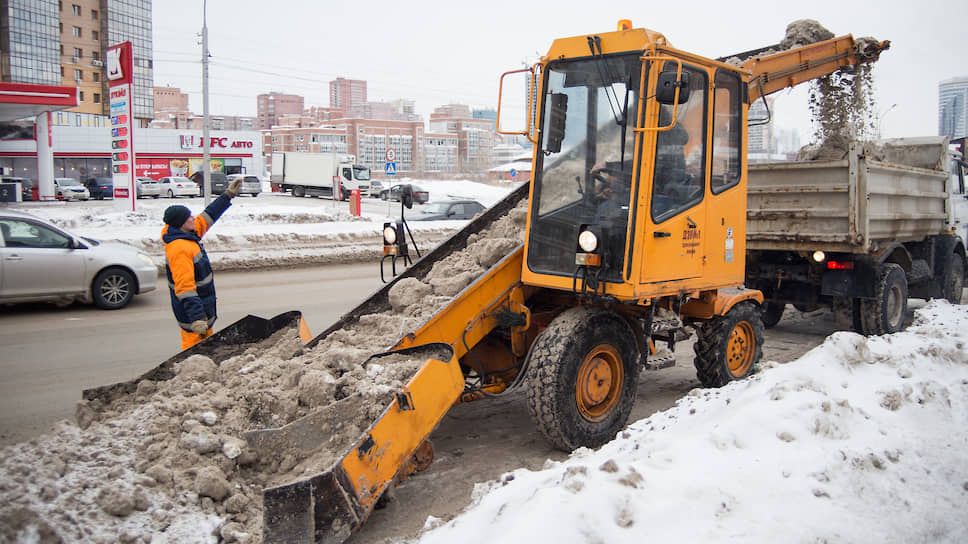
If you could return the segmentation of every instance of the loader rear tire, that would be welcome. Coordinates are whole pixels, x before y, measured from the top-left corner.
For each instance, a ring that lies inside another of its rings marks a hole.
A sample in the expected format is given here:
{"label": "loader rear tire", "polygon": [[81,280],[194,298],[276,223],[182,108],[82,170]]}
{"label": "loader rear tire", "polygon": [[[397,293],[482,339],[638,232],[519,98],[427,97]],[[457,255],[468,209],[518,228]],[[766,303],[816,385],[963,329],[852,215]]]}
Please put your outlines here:
{"label": "loader rear tire", "polygon": [[900,331],[903,326],[907,310],[908,289],[906,277],[903,269],[900,265],[892,263],[881,265],[875,287],[875,296],[871,299],[861,299],[860,305],[863,334],[868,335],[877,335],[888,334]]}
{"label": "loader rear tire", "polygon": [[611,440],[625,425],[635,400],[639,367],[639,353],[632,328],[619,315],[599,309],[581,307],[570,309],[559,315],[535,341],[529,359],[527,398],[530,415],[537,428],[555,447],[570,452],[579,447],[597,447]]}
{"label": "loader rear tire", "polygon": [[706,387],[720,387],[734,380],[742,379],[753,373],[757,364],[762,356],[763,332],[764,328],[759,309],[754,303],[746,301],[737,304],[724,315],[714,317],[696,326],[697,339],[694,345],[695,358],[694,363],[699,381]]}

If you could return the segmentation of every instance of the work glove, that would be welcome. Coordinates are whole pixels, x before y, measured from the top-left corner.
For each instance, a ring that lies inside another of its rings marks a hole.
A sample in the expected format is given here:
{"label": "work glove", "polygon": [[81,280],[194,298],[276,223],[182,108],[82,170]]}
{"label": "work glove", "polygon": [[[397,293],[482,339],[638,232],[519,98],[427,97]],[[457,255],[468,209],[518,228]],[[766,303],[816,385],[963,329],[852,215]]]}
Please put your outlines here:
{"label": "work glove", "polygon": [[231,199],[238,196],[240,186],[242,182],[242,178],[234,178],[230,183],[228,187],[223,194],[227,195]]}
{"label": "work glove", "polygon": [[207,332],[209,327],[207,321],[201,319],[195,321],[191,323],[191,329],[195,334],[203,335]]}

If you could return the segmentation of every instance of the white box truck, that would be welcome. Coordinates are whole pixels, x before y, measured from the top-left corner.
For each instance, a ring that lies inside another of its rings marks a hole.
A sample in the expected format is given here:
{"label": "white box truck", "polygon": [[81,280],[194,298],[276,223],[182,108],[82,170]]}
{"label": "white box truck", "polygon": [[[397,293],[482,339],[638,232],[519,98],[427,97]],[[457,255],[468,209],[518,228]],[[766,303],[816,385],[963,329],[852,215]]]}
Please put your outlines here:
{"label": "white box truck", "polygon": [[370,172],[368,167],[355,164],[355,157],[351,155],[336,153],[273,152],[271,158],[270,182],[279,185],[280,189],[297,197],[310,196],[333,197],[334,177],[338,176],[341,184],[342,199],[347,201],[351,190],[358,189],[363,197],[369,196],[370,186]]}

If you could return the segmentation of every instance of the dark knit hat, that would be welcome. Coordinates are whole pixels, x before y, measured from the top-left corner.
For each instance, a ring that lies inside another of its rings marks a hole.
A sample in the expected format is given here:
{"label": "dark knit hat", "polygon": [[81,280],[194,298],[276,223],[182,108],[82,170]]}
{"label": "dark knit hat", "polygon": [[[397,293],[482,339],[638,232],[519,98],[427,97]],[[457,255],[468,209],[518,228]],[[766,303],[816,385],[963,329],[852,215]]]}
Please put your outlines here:
{"label": "dark knit hat", "polygon": [[171,205],[164,211],[164,222],[168,225],[177,228],[181,228],[182,226],[191,215],[191,211],[186,206],[180,205]]}

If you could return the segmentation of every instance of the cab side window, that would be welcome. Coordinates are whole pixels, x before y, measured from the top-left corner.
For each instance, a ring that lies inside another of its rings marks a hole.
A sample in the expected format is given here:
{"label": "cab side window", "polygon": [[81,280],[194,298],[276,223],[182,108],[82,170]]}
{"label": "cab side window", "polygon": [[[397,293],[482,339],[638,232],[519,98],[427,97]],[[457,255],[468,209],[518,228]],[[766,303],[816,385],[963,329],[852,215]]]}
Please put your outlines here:
{"label": "cab side window", "polygon": [[342,168],[342,173],[343,177],[347,180],[351,180],[352,176],[351,169],[347,168]]}
{"label": "cab side window", "polygon": [[[653,181],[652,214],[654,222],[661,222],[695,205],[702,200],[705,183],[705,139],[706,99],[708,84],[706,73],[683,66],[683,71],[691,72],[690,83],[691,92],[688,101],[679,105],[673,118],[673,105],[660,105],[659,127],[670,127],[657,133],[655,168]],[[667,63],[666,69],[675,69],[675,63]]]}
{"label": "cab side window", "polygon": [[721,69],[715,76],[713,134],[711,176],[710,182],[712,193],[717,194],[739,183],[741,173],[742,132],[741,117],[742,105],[742,88],[738,75]]}

